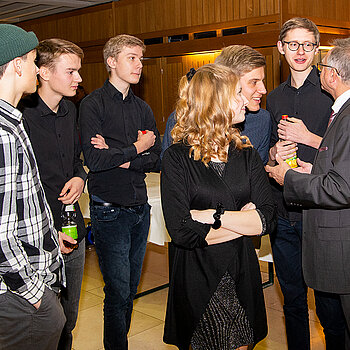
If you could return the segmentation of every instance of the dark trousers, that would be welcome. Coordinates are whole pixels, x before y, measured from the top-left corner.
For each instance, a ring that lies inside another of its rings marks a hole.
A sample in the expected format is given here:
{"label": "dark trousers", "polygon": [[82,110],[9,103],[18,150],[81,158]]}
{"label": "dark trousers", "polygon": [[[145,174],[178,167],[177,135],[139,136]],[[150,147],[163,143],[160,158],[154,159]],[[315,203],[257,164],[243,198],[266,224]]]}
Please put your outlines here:
{"label": "dark trousers", "polygon": [[144,205],[126,208],[121,207],[105,207],[98,205],[91,205],[90,209],[92,225],[92,230],[95,240],[96,251],[99,259],[99,263],[105,284],[104,290],[105,294],[104,305],[104,345],[106,350],[126,350],[128,346],[127,336],[130,326],[133,304],[133,300],[136,293],[141,274],[142,265],[145,253],[150,221],[150,205],[147,203]]}
{"label": "dark trousers", "polygon": [[61,335],[58,347],[58,350],[70,350],[72,347],[72,332],[75,326],[77,320],[80,296],[84,268],[85,256],[85,239],[79,243],[79,248],[68,255],[64,254],[66,281],[66,288],[62,288],[60,301],[62,305],[66,318],[67,319]]}
{"label": "dark trousers", "polygon": [[[279,217],[278,220],[277,230],[271,236],[271,244],[276,272],[284,298],[284,311],[287,337],[288,347],[289,350],[310,350],[310,335],[307,296],[307,287],[304,281],[302,270],[301,252],[302,236],[302,221],[290,222],[289,220]],[[344,348],[345,321],[339,297],[333,294],[315,292],[316,308],[316,313],[319,318],[326,337],[327,350]],[[339,340],[343,346],[339,348]]]}
{"label": "dark trousers", "polygon": [[0,350],[53,350],[57,348],[58,343],[61,332],[66,320],[60,303],[56,294],[46,287],[42,298],[40,307],[37,309],[23,298],[11,292],[7,292],[0,295]]}
{"label": "dark trousers", "polygon": [[320,320],[325,335],[326,345],[326,350],[341,350],[345,349],[349,350],[349,347],[345,347],[346,339],[346,335],[347,331],[346,322],[343,311],[341,300],[339,295],[314,290],[315,295],[316,313]]}

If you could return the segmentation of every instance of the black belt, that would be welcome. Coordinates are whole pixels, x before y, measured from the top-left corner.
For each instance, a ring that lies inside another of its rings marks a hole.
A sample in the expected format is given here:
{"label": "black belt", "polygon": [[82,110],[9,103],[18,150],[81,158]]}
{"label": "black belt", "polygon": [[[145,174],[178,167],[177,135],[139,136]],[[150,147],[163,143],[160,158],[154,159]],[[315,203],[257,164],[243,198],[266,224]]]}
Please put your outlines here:
{"label": "black belt", "polygon": [[93,205],[108,207],[124,207],[119,204],[111,202],[101,202],[90,199],[90,204]]}
{"label": "black belt", "polygon": [[93,200],[90,197],[90,204],[92,205],[108,207],[113,207],[127,209],[135,209],[142,206],[143,205],[128,206],[124,206],[116,203],[110,202],[101,202]]}

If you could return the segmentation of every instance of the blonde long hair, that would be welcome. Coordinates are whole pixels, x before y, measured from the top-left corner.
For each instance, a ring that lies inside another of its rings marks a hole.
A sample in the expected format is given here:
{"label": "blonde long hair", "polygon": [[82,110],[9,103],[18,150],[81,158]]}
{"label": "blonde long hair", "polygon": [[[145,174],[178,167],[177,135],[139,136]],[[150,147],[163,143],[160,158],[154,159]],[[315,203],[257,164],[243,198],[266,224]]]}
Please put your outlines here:
{"label": "blonde long hair", "polygon": [[228,154],[228,146],[232,141],[235,145],[236,149],[241,149],[252,146],[248,138],[240,135],[239,130],[233,125],[234,113],[232,109],[232,99],[236,99],[236,89],[239,79],[235,73],[229,68],[221,65],[209,64],[199,68],[189,83],[185,75],[180,81],[179,98],[176,107],[176,114],[177,122],[172,131],[172,136],[174,143],[178,143],[182,142],[190,146],[190,155],[193,154],[195,160],[200,160],[207,166],[212,157],[217,157],[221,161],[226,162]]}

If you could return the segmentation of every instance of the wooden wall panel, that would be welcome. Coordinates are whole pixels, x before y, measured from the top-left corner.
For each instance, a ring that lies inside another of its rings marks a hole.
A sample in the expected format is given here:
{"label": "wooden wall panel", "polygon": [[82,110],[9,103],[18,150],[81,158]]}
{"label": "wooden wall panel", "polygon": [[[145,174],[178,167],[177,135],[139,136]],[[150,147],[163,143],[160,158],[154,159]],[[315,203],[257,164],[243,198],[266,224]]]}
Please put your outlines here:
{"label": "wooden wall panel", "polygon": [[21,23],[20,26],[24,29],[28,31],[33,31],[37,36],[39,40],[41,40],[49,38],[59,37],[58,31],[57,28],[57,22],[55,21],[45,21],[45,20],[40,22],[34,21],[30,21]]}
{"label": "wooden wall panel", "polygon": [[204,64],[213,63],[215,59],[219,52],[214,53],[207,53],[195,55],[190,55],[170,57],[164,57],[162,61],[163,75],[164,104],[164,117],[166,121],[170,113],[174,110],[176,101],[178,97],[178,85],[181,78],[184,75],[193,67],[193,68],[197,69]]}
{"label": "wooden wall panel", "polygon": [[147,102],[150,106],[153,112],[156,121],[157,127],[160,133],[164,133],[166,121],[163,114],[163,94],[164,90],[162,87],[162,81],[161,77],[162,73],[161,62],[161,58],[153,58],[151,59],[144,60],[142,76],[141,77],[139,84],[132,86],[134,93],[141,98]]}
{"label": "wooden wall panel", "polygon": [[31,30],[35,32],[40,40],[53,37],[66,39],[77,43],[105,39],[114,35],[114,24],[112,7],[111,3],[106,5],[103,5],[62,14],[54,15],[20,23],[21,27],[27,30]]}
{"label": "wooden wall panel", "polygon": [[116,33],[142,34],[165,30],[193,27],[203,25],[219,23],[231,22],[238,19],[242,20],[247,18],[258,17],[266,15],[278,14],[277,9],[276,2],[281,0],[190,0],[192,1],[178,0],[167,1],[161,0],[121,0],[112,4],[116,15]]}
{"label": "wooden wall panel", "polygon": [[95,13],[89,13],[72,17],[68,17],[60,19],[57,23],[57,29],[61,37],[70,40],[74,42],[80,43],[86,41],[93,41],[108,38],[114,35],[113,20],[113,12],[108,10],[103,11],[99,11]]}
{"label": "wooden wall panel", "polygon": [[[338,0],[334,1],[324,0],[319,0],[312,4],[308,1],[298,0],[288,0],[288,13],[292,15],[296,15],[304,17],[318,17],[324,19],[328,19],[336,21],[345,21],[350,22],[350,4],[349,0]],[[339,26],[335,21],[334,25],[335,27]]]}
{"label": "wooden wall panel", "polygon": [[104,64],[102,63],[84,63],[83,61],[82,67],[80,72],[82,77],[82,81],[81,85],[83,86],[87,93],[89,93],[102,86],[108,76],[108,74]]}

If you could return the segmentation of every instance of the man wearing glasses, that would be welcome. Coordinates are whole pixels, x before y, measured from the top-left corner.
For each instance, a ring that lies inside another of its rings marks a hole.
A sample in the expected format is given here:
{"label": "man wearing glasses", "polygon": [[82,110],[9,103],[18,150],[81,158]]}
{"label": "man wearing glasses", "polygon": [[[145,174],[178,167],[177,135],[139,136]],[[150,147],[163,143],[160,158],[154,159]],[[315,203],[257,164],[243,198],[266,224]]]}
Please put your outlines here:
{"label": "man wearing glasses", "polygon": [[[283,24],[277,45],[279,51],[284,57],[290,68],[290,75],[287,80],[269,94],[267,98],[267,110],[271,113],[272,123],[271,147],[269,154],[270,159],[269,163],[273,165],[276,159],[276,152],[283,159],[290,158],[296,150],[299,159],[312,163],[327,127],[333,102],[331,96],[321,89],[319,74],[316,67],[311,65],[318,51],[320,36],[319,31],[313,22],[305,18],[292,18]],[[307,295],[307,287],[304,281],[302,267],[302,206],[287,204],[283,197],[283,187],[273,181],[273,190],[278,209],[278,221],[277,230],[270,236],[276,271],[284,298],[284,309],[288,346],[288,350],[310,350],[310,337]],[[316,311],[324,330],[327,345],[327,349],[344,349],[345,322],[338,296],[315,291]],[[290,117],[285,121],[281,121],[281,116],[286,114]]]}
{"label": "man wearing glasses", "polygon": [[[300,161],[298,171],[289,171],[290,167],[277,156],[278,166],[267,168],[271,175],[279,184],[284,185],[284,197],[287,203],[297,203],[304,207],[303,216],[304,231],[303,242],[303,269],[305,280],[308,286],[316,290],[326,293],[333,293],[341,300],[341,304],[347,323],[347,333],[350,325],[350,275],[349,271],[350,239],[349,221],[350,215],[350,137],[350,67],[348,63],[350,58],[350,38],[339,39],[334,42],[334,48],[327,54],[322,63],[317,66],[322,69],[321,76],[321,83],[323,88],[332,95],[335,101],[332,107],[332,113],[327,130],[321,142],[314,160],[314,165]],[[344,349],[344,345],[336,347],[334,342],[331,347],[327,345],[327,349]],[[346,337],[345,348],[350,349],[349,337]],[[329,308],[329,314],[334,315],[333,309]],[[332,326],[337,327],[336,322]]]}

